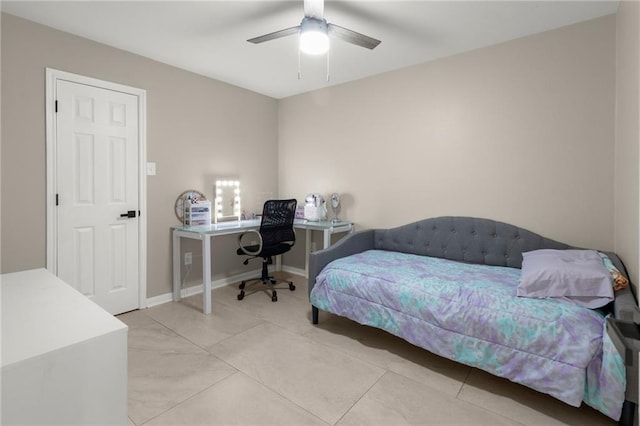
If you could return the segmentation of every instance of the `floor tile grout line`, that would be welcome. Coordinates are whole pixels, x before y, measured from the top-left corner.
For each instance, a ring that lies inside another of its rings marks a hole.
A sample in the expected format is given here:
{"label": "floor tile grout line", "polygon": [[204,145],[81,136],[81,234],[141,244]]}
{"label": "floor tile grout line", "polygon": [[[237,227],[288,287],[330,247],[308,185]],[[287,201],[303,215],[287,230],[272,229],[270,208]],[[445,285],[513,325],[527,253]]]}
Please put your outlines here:
{"label": "floor tile grout line", "polygon": [[[238,336],[240,336],[245,333],[258,327],[263,325],[269,321],[263,320],[261,319],[262,322],[253,326],[250,327],[238,333],[229,336],[224,338],[212,345],[212,347],[223,343]],[[209,350],[204,349],[210,354],[215,355]]]}
{"label": "floor tile grout line", "polygon": [[205,348],[191,339],[181,333],[177,330],[176,330],[165,324],[161,323],[164,326],[173,332],[177,335],[189,342],[195,346],[201,349],[207,353],[210,354],[210,352]]}
{"label": "floor tile grout line", "polygon": [[[199,349],[203,350],[204,352],[209,353],[207,350],[183,335],[176,330],[175,330],[153,317],[149,315],[145,312],[140,312],[148,318],[153,321],[157,324],[170,331],[177,335],[179,337],[185,340]],[[138,349],[134,348],[134,350],[141,352],[159,352],[155,350],[143,349]],[[134,328],[144,328],[148,326],[138,326]],[[179,353],[180,352],[165,351],[161,352]]]}
{"label": "floor tile grout line", "polygon": [[[390,372],[406,378],[411,380],[417,383],[422,383],[420,382],[415,380],[411,377],[399,372],[397,372],[389,368],[385,365],[377,363],[376,362],[359,358],[348,350],[344,349],[340,346],[335,345],[321,341],[316,341],[313,337],[306,335],[310,332],[308,332],[301,335],[313,340],[317,343],[322,345],[330,349],[333,349],[338,351],[345,355],[355,358],[364,363],[372,367],[375,367],[383,370],[386,372]],[[460,388],[456,394],[455,397],[459,394],[464,384],[464,381],[460,381]],[[472,368],[468,366],[469,370],[464,380],[466,380]],[[425,349],[417,347],[420,349],[431,354],[437,355],[430,352]],[[359,342],[363,342],[360,340],[355,338],[352,340],[356,340]],[[432,388],[427,384],[423,383],[422,384]],[[400,357],[405,360],[407,358]],[[420,366],[424,369],[426,367]],[[410,342],[406,342],[410,344]]]}
{"label": "floor tile grout line", "polygon": [[475,402],[462,399],[456,397],[456,400],[467,404],[477,408],[486,412],[492,413],[493,414],[511,422],[515,422],[519,426],[526,426],[527,424],[528,423],[523,423],[513,418],[508,416],[503,413],[494,411],[476,403]]}
{"label": "floor tile grout line", "polygon": [[463,400],[460,397],[460,395],[464,387],[467,383],[467,381],[471,375],[473,368],[468,366],[467,365],[468,370],[466,375],[464,379],[461,384],[460,388],[456,394],[454,398],[459,399]]}
{"label": "floor tile grout line", "polygon": [[523,423],[504,414],[482,406],[477,404],[472,401],[467,400],[460,397],[463,390],[464,386],[468,384],[467,382],[473,373],[474,367],[466,366],[469,368],[465,378],[460,387],[460,388],[455,397],[455,399],[494,414],[510,421],[515,421],[518,425],[525,426],[527,423]]}
{"label": "floor tile grout line", "polygon": [[369,388],[350,406],[348,410],[346,410],[343,414],[333,425],[334,426],[338,424],[367,394],[378,384],[383,377],[387,375],[390,371],[386,369],[385,368],[383,374],[381,374]]}
{"label": "floor tile grout line", "polygon": [[183,404],[188,401],[200,394],[217,385],[225,381],[236,374],[241,373],[240,371],[234,368],[236,371],[204,388],[197,392],[191,395],[185,399],[177,403],[140,424],[135,426],[142,426],[146,424]]}
{"label": "floor tile grout line", "polygon": [[256,378],[251,376],[242,370],[238,370],[238,372],[246,377],[251,380],[262,386],[275,394],[281,397],[288,402],[294,405],[315,418],[328,425],[333,425],[326,421],[306,408],[291,400],[288,397],[277,390],[271,387],[267,384]]}
{"label": "floor tile grout line", "polygon": [[299,335],[312,341],[329,349],[338,351],[342,354],[354,359],[356,359],[361,362],[369,366],[381,369],[385,371],[389,371],[387,367],[370,361],[359,358],[352,353],[346,350],[339,346],[335,346],[329,343],[317,340],[312,337],[307,335],[309,333],[304,333]]}
{"label": "floor tile grout line", "polygon": [[[379,368],[386,372],[380,377],[376,383],[385,375],[389,373],[396,374],[418,384],[434,389],[431,386],[399,372],[394,371],[383,365],[363,359],[357,358],[360,361],[371,366]],[[470,402],[460,398],[459,397],[464,386],[471,375],[473,368],[468,366],[462,365],[468,369],[464,379],[460,383],[459,388],[454,397],[455,399],[466,402]],[[337,350],[343,354],[352,357],[356,357],[347,350],[343,349],[339,346],[320,341],[316,341],[316,343],[323,345],[327,348]],[[487,411],[494,413],[506,419],[513,420],[501,413],[495,412],[484,407],[480,407]],[[311,336],[307,336],[308,333],[304,333],[303,336],[313,339]],[[358,401],[368,393],[370,389],[362,395],[362,396]],[[354,404],[345,414],[345,415],[356,405]],[[425,349],[420,348],[425,351],[431,353]]]}
{"label": "floor tile grout line", "polygon": [[[325,423],[329,425],[334,425],[352,409],[355,405],[382,377],[388,373],[387,369],[383,367],[380,367],[367,361],[362,360],[349,353],[339,350],[338,352],[349,357],[357,360],[368,366],[382,370],[382,373],[370,387],[351,405],[349,409],[344,412],[336,422],[330,423],[289,398],[285,395],[281,393],[278,389],[272,388],[269,384],[264,382],[233,365],[228,364],[239,372],[267,389],[283,398],[287,401]],[[266,323],[278,328],[285,332],[293,334],[305,339],[312,343],[321,345],[330,350],[335,350],[337,349],[322,342],[319,342],[303,333],[294,332],[280,325],[264,319],[264,322],[233,336],[235,337],[242,334],[257,327],[262,326]]]}
{"label": "floor tile grout line", "polygon": [[[165,328],[173,333],[199,349],[203,350],[205,353],[210,354],[210,352],[198,344],[172,328],[156,319],[152,317],[147,315],[148,317],[154,321],[159,325]],[[135,350],[149,352],[153,352],[153,350],[135,349],[134,347]],[[142,327],[136,327],[139,328],[143,328],[144,326]],[[164,351],[162,352],[166,352],[168,351]]]}
{"label": "floor tile grout line", "polygon": [[[315,418],[329,425],[329,423],[304,407],[291,400],[287,397],[271,387],[267,384],[249,375],[245,372],[239,369],[225,360],[205,349],[211,356],[213,356],[234,370],[235,372],[206,388],[184,400],[154,417],[153,418],[157,417],[185,402],[211,387],[216,385],[236,374],[241,374],[271,391]],[[216,343],[216,345],[235,337],[243,334],[258,327],[263,326],[267,323],[279,328],[281,328],[285,331],[302,336],[301,334],[293,332],[285,328],[280,325],[267,320],[256,317],[258,319],[262,321],[262,322],[251,327],[236,334],[231,335]],[[171,330],[180,336],[183,337],[177,330]],[[144,423],[151,421],[151,418]]]}
{"label": "floor tile grout line", "polygon": [[[226,365],[233,369],[237,372],[241,371],[232,365],[209,350],[196,343],[179,332],[180,331],[175,330],[154,318],[150,317],[152,319],[173,332],[177,335],[189,342],[200,349],[202,349],[206,354],[215,358]],[[223,339],[215,343],[213,346],[217,345],[234,337],[242,334],[259,326],[264,324],[264,319],[263,322],[249,328],[233,335],[229,335]]]}
{"label": "floor tile grout line", "polygon": [[[242,372],[227,362],[190,339],[161,321],[143,312],[144,315],[159,325],[165,328],[205,352],[208,356],[212,356],[225,365],[234,370],[230,375],[220,380],[215,382],[183,400],[152,417],[148,419],[139,425],[132,420],[131,421],[137,426],[141,426],[151,421],[157,417],[176,407],[217,384],[238,373]],[[147,350],[142,350],[134,349],[143,352],[165,352],[167,351]],[[225,340],[236,335],[232,335],[224,339]],[[138,328],[143,328],[146,326],[135,327]]]}

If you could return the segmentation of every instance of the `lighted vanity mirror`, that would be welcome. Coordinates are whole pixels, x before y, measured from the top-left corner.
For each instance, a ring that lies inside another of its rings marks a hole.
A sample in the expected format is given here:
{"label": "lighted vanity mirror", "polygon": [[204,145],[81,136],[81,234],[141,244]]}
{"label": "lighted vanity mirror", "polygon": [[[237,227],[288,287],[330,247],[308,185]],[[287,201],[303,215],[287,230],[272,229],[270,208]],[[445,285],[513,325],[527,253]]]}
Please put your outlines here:
{"label": "lighted vanity mirror", "polygon": [[216,223],[220,222],[238,220],[240,219],[241,210],[240,193],[240,182],[237,180],[228,180],[223,179],[215,181],[215,210],[214,219]]}

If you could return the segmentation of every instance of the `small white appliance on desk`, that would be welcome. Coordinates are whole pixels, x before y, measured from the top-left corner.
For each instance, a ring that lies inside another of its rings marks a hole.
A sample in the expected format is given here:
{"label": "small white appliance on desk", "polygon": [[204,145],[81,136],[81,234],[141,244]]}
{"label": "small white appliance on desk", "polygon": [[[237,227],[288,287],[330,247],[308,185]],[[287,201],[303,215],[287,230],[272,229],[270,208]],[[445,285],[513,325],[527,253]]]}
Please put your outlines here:
{"label": "small white appliance on desk", "polygon": [[304,212],[304,219],[311,221],[320,221],[326,218],[327,211],[326,204],[324,197],[320,194],[316,193],[312,193],[307,195],[305,199]]}

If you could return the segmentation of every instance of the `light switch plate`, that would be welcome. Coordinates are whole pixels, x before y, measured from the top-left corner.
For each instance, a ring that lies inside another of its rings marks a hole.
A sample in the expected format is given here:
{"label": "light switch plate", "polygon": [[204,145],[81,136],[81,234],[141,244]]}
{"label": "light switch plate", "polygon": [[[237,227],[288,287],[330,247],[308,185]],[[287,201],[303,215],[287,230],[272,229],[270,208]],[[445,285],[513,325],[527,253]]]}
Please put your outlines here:
{"label": "light switch plate", "polygon": [[147,162],[146,166],[147,170],[147,175],[150,176],[155,176],[156,174],[156,163],[154,162]]}

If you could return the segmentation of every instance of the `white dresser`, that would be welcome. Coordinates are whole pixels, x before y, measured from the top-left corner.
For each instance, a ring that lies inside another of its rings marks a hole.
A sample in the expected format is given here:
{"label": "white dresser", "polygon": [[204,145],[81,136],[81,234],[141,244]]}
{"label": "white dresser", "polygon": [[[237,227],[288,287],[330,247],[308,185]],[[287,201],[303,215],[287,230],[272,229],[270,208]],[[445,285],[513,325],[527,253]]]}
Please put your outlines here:
{"label": "white dresser", "polygon": [[40,425],[127,425],[127,326],[71,287],[44,269],[0,275],[1,321],[1,404],[0,424],[5,425],[21,424]]}

